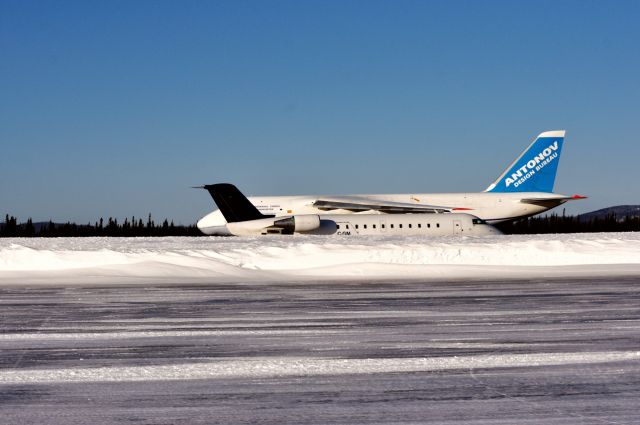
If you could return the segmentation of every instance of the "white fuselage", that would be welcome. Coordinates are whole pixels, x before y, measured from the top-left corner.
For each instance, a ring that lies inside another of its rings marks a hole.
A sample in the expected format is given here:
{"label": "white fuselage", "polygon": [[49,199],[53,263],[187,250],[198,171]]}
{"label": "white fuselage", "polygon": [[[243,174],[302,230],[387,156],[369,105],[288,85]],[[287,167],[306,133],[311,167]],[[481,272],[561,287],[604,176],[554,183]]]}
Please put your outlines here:
{"label": "white fuselage", "polygon": [[[541,213],[557,205],[547,206],[522,202],[523,199],[548,199],[552,203],[556,200],[558,205],[566,200],[567,196],[551,193],[535,192],[500,193],[490,192],[478,193],[403,194],[354,195],[361,199],[406,203],[412,204],[416,206],[425,205],[436,205],[450,207],[456,212],[462,212],[471,214],[490,223],[494,223],[526,217]],[[256,196],[248,198],[261,213],[266,215],[285,216],[297,214],[317,214],[325,216],[335,214],[345,215],[354,214],[380,215],[390,218],[402,215],[410,216],[415,214],[386,214],[375,211],[353,213],[347,210],[338,209],[326,211],[316,208],[313,203],[324,196]],[[215,210],[198,221],[197,226],[203,233],[211,235],[229,235],[226,221],[219,210]],[[447,214],[434,214],[438,216]]]}
{"label": "white fuselage", "polygon": [[[333,235],[344,237],[374,235],[401,235],[406,236],[417,235],[430,237],[460,235],[477,236],[502,234],[499,230],[470,214],[452,213],[443,214],[421,213],[413,214],[336,214],[302,215],[286,216],[286,220],[281,220],[282,216],[241,222],[227,223],[229,234],[237,236],[250,236],[274,234],[286,234]],[[307,227],[300,230],[294,230],[293,222],[298,220],[307,221]],[[277,222],[289,221],[292,226],[288,229],[277,227]],[[308,218],[315,218],[314,225],[308,226],[313,221]]]}

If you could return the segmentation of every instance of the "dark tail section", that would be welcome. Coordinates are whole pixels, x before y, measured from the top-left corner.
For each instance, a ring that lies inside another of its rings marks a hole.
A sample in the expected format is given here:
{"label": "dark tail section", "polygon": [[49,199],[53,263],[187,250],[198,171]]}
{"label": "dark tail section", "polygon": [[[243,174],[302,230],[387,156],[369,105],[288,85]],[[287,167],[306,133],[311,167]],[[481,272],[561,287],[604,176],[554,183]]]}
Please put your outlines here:
{"label": "dark tail section", "polygon": [[225,218],[230,223],[261,219],[269,217],[262,214],[257,209],[234,185],[225,183],[220,184],[206,185],[202,187],[207,190]]}

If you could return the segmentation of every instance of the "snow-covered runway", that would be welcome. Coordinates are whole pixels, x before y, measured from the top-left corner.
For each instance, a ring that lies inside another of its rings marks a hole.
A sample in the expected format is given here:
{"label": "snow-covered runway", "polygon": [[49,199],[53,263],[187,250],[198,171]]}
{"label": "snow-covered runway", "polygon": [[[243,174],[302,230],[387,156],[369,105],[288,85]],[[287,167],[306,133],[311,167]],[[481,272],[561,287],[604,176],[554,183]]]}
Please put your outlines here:
{"label": "snow-covered runway", "polygon": [[0,339],[0,423],[94,424],[111,423],[291,424],[454,423],[634,424],[640,421],[637,405],[640,393],[640,278],[632,277],[580,279],[539,278],[518,280],[424,281],[415,280],[259,282],[142,285],[0,286],[1,335]]}

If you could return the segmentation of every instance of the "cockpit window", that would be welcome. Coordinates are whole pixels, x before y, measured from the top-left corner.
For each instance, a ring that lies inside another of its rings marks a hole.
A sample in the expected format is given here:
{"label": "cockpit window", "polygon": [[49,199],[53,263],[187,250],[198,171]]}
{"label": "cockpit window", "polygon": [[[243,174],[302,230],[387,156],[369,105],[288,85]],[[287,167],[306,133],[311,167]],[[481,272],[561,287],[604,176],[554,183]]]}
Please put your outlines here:
{"label": "cockpit window", "polygon": [[486,224],[488,223],[484,220],[477,218],[473,219],[472,220],[472,221],[474,225]]}

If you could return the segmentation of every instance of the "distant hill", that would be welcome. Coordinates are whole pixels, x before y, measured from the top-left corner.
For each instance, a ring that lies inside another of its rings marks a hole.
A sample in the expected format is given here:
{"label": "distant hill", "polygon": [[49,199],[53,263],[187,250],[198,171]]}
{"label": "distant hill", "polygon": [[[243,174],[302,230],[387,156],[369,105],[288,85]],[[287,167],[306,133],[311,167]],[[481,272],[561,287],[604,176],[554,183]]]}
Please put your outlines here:
{"label": "distant hill", "polygon": [[618,206],[614,206],[601,209],[583,214],[577,216],[580,221],[587,221],[597,219],[604,219],[611,216],[615,216],[618,221],[630,218],[636,218],[640,217],[640,205],[622,205]]}
{"label": "distant hill", "polygon": [[[33,225],[36,231],[36,232],[40,232],[43,227],[45,228],[50,225],[50,222],[34,222]],[[64,223],[53,223],[55,227],[60,227],[64,225]]]}

